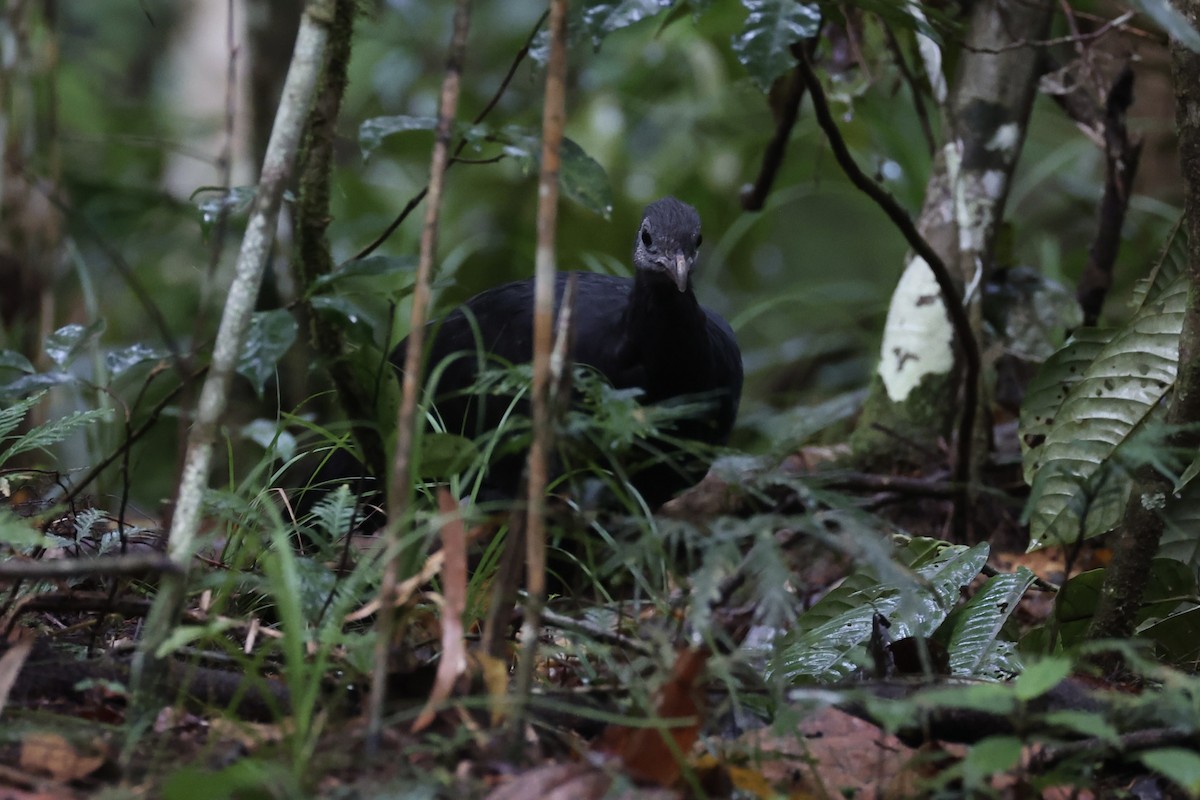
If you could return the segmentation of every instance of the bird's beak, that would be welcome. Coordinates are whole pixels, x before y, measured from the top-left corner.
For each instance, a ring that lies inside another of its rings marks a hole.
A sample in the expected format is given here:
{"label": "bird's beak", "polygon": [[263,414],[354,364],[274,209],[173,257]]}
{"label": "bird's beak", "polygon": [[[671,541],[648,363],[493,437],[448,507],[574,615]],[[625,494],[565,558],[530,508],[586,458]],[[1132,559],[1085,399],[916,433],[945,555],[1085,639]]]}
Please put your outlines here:
{"label": "bird's beak", "polygon": [[675,262],[671,271],[672,277],[680,293],[687,291],[689,281],[691,264],[682,251],[675,254]]}

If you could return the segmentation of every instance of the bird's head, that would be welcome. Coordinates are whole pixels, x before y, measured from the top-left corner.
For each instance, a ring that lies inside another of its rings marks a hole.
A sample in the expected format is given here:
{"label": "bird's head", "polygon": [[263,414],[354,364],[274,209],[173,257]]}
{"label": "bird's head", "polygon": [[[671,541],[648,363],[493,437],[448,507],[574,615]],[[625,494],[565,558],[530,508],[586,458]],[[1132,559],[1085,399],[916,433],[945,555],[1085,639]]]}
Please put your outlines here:
{"label": "bird's head", "polygon": [[635,241],[633,259],[636,269],[645,274],[661,276],[671,281],[681,293],[688,289],[692,270],[701,241],[701,224],[699,214],[692,206],[669,196],[652,203],[646,207]]}

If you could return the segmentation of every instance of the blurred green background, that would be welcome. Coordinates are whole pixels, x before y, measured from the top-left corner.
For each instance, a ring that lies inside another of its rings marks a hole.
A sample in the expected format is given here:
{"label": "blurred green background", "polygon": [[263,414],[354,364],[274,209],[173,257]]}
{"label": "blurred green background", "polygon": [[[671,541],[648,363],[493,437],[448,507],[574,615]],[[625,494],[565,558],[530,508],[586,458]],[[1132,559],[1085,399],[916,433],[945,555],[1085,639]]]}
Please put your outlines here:
{"label": "blurred green background", "polygon": [[[696,289],[703,301],[730,319],[742,344],[748,378],[737,445],[762,453],[788,440],[770,421],[774,414],[867,386],[888,301],[902,266],[903,239],[878,209],[844,179],[805,106],[765,211],[744,213],[738,194],[755,177],[775,124],[767,99],[738,62],[730,44],[747,14],[739,2],[712,2],[703,13],[664,14],[613,33],[597,48],[581,42],[571,50],[567,134],[605,169],[615,198],[610,220],[564,199],[558,232],[560,267],[625,272],[643,204],[670,193],[698,207],[706,231]],[[182,345],[205,344],[212,335],[246,215],[238,210],[220,241],[199,207],[220,183],[230,51],[225,4],[211,0],[142,0],[136,3],[60,3],[54,36],[43,23],[31,33],[31,72],[10,77],[8,174],[38,176],[58,187],[67,255],[36,266],[53,301],[52,326],[105,319],[104,349],[160,341],[141,305],[113,265],[114,252],[138,275]],[[395,0],[365,4],[357,26],[349,90],[339,124],[341,136],[329,235],[336,258],[345,260],[372,241],[425,183],[433,136],[425,131],[392,136],[364,160],[357,131],[365,120],[387,115],[434,115],[454,4]],[[1040,98],[1009,204],[1011,259],[1071,285],[1086,259],[1102,185],[1102,155],[1047,98]],[[457,165],[450,171],[441,227],[436,304],[443,311],[485,287],[532,274],[537,178],[506,158],[498,163]],[[920,206],[930,159],[911,96],[885,50],[867,39],[853,55],[826,59],[824,72],[844,133],[858,160],[915,215]],[[1157,50],[1146,44],[1132,124],[1149,136],[1108,314],[1121,316],[1120,297],[1146,268],[1178,211],[1179,191],[1166,65]],[[234,185],[252,185],[294,32],[298,0],[258,0],[235,5]],[[487,104],[545,7],[543,2],[475,3],[459,116],[469,120]],[[320,365],[303,356],[259,403],[246,386],[230,420],[230,443],[238,445],[238,424],[292,410],[327,385]],[[164,424],[135,450],[134,500],[150,508],[171,493],[178,431]],[[535,60],[526,59],[487,120],[490,126],[540,127],[543,74]],[[289,230],[284,222],[273,276],[263,290],[263,308],[288,302]],[[93,463],[120,438],[117,430],[105,441],[73,439],[58,455],[64,469]],[[423,207],[389,238],[379,253],[410,256],[417,251]],[[113,387],[116,407],[126,409],[147,379],[146,367],[126,373]],[[355,298],[379,321],[389,314],[381,292],[360,284]],[[54,408],[89,407],[96,401],[81,388],[55,389]],[[15,348],[39,318],[33,312],[12,323],[1,346]],[[170,387],[153,383],[133,419]],[[499,151],[487,144],[463,156],[486,159]],[[57,36],[58,62],[40,55]],[[214,242],[221,248],[210,284]]]}

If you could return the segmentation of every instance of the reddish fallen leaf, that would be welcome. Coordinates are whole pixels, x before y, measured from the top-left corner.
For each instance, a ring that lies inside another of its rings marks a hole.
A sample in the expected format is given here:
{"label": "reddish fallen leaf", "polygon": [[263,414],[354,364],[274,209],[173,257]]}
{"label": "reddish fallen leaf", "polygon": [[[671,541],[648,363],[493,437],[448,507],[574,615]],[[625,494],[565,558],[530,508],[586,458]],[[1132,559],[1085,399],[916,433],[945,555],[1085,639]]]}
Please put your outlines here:
{"label": "reddish fallen leaf", "polygon": [[655,717],[661,720],[685,720],[683,724],[668,728],[636,728],[625,726],[609,726],[597,742],[596,750],[618,757],[626,772],[637,782],[667,786],[675,785],[682,772],[681,756],[686,756],[698,739],[702,718],[702,706],[696,684],[707,662],[709,651],[705,648],[683,650],[678,653],[671,677],[661,689],[655,705]]}
{"label": "reddish fallen leaf", "polygon": [[425,706],[412,725],[412,732],[416,733],[424,729],[435,719],[437,710],[453,693],[459,678],[467,669],[467,654],[462,618],[466,607],[467,589],[467,550],[468,536],[456,502],[450,492],[444,487],[438,490],[439,509],[443,515],[452,515],[441,527],[442,551],[445,555],[443,570],[442,645],[442,651],[434,684]]}

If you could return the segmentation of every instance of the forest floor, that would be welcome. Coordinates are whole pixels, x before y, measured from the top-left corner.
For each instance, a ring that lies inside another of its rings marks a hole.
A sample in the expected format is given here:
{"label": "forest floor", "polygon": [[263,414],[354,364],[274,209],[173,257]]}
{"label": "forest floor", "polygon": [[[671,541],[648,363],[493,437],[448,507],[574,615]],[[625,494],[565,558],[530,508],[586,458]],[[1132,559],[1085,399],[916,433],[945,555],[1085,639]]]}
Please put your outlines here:
{"label": "forest floor", "polygon": [[[262,587],[250,580],[225,614],[213,614],[208,591],[194,596],[179,635],[184,642],[218,631],[241,648],[220,654],[178,644],[172,688],[179,702],[165,705],[131,748],[123,750],[133,711],[128,704],[128,660],[149,604],[145,584],[87,579],[46,584],[9,605],[9,643],[0,645],[0,800],[63,800],[82,797],[245,798],[489,797],[502,798],[862,797],[971,796],[1097,798],[1149,780],[1160,797],[1172,796],[1161,780],[1116,761],[1085,787],[1074,776],[1056,784],[1030,772],[1043,746],[1030,741],[1010,768],[963,782],[962,771],[972,763],[970,742],[892,735],[856,708],[843,709],[819,691],[778,698],[773,721],[758,713],[767,699],[734,690],[729,661],[703,647],[675,644],[671,653],[647,647],[646,630],[678,629],[680,624],[649,605],[629,605],[617,633],[599,631],[595,607],[552,601],[537,660],[534,696],[520,726],[490,721],[512,711],[505,694],[509,664],[498,667],[471,651],[479,631],[464,630],[463,667],[436,703],[440,641],[446,642],[436,602],[407,616],[403,658],[389,682],[389,711],[379,739],[368,737],[361,683],[363,656],[349,647],[335,648],[325,666],[290,675],[277,659],[264,664],[255,642],[279,635],[255,613]],[[992,572],[1010,573],[1022,566],[1058,586],[1067,572],[1102,566],[1108,551],[1091,545],[1077,552],[990,553]],[[817,557],[804,565],[805,590],[817,599],[845,578],[845,565]],[[652,671],[654,660],[665,674],[650,693],[650,720],[620,711],[637,688],[627,682]],[[1043,624],[1055,605],[1051,592],[1029,591],[1012,619],[1025,630]],[[520,617],[512,622],[509,656],[515,662]],[[211,558],[205,570],[210,577],[227,567]],[[982,576],[963,591],[967,598],[984,582]],[[596,633],[581,645],[580,630]]]}

